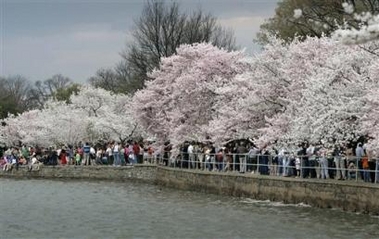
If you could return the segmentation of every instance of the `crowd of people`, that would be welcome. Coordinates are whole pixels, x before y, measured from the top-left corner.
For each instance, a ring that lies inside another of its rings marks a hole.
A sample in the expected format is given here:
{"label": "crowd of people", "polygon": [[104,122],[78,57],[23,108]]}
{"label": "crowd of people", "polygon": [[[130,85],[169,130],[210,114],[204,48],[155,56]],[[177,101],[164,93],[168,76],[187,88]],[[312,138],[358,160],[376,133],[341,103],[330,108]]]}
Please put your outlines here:
{"label": "crowd of people", "polygon": [[85,143],[82,145],[74,146],[52,147],[46,148],[35,146],[36,147],[28,146],[14,147],[4,148],[0,154],[0,166],[3,170],[8,171],[14,168],[18,169],[19,166],[26,165],[33,167],[37,165],[111,165],[115,166],[130,165],[138,163],[143,163],[143,158],[148,158],[147,154],[152,155],[151,148],[144,148],[142,143],[134,142],[130,142],[123,144],[116,142],[103,143],[105,144],[97,143],[98,144]]}
{"label": "crowd of people", "polygon": [[127,165],[142,164],[156,164],[187,169],[226,172],[248,173],[265,175],[304,178],[335,179],[342,180],[353,179],[368,182],[379,182],[379,160],[362,142],[355,145],[340,145],[330,148],[326,148],[321,145],[313,145],[306,142],[300,144],[296,150],[277,149],[268,147],[258,148],[251,142],[247,140],[240,140],[231,142],[221,147],[216,147],[211,143],[184,142],[176,151],[168,141],[161,147],[155,147],[152,142],[142,141],[130,141],[125,143],[113,142],[92,144],[86,143],[75,146],[52,147],[48,148],[26,146],[5,148],[0,154],[0,167],[5,171],[16,169],[22,165],[27,165],[30,170],[39,170],[40,165],[109,165],[118,167]]}
{"label": "crowd of people", "polygon": [[180,150],[180,154],[171,159],[170,164],[165,163],[171,156],[164,155],[163,159],[164,165],[175,167],[213,171],[247,173],[276,176],[303,178],[328,179],[346,180],[350,179],[359,180],[366,182],[379,182],[379,158],[363,143],[336,145],[333,147],[325,147],[321,144],[315,145],[305,142],[299,144],[297,148],[292,150],[281,149],[277,149],[273,147],[267,147],[259,148],[249,141],[235,141],[218,148],[211,145],[213,144],[201,144],[193,142],[187,142],[183,144]]}

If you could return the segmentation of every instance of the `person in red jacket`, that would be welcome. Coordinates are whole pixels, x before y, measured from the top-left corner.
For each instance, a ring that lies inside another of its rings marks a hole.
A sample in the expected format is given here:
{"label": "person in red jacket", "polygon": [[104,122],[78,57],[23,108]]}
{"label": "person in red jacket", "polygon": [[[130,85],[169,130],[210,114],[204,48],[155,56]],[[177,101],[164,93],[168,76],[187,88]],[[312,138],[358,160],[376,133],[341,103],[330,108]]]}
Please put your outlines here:
{"label": "person in red jacket", "polygon": [[136,142],[134,142],[133,146],[133,150],[134,154],[137,159],[137,163],[140,164],[142,164],[142,160],[140,156],[140,145]]}
{"label": "person in red jacket", "polygon": [[62,149],[60,153],[59,158],[60,164],[65,165],[67,164],[67,160],[66,156],[67,156],[65,149]]}

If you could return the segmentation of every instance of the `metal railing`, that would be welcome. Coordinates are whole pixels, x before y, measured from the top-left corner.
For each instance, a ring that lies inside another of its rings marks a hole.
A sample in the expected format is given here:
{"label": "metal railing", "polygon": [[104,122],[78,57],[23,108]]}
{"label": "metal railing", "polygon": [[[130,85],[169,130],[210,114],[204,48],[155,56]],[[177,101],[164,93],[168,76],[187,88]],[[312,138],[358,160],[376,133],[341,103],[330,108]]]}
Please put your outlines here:
{"label": "metal railing", "polygon": [[73,157],[68,160],[68,164],[84,165],[106,165],[119,166],[141,164],[154,164],[177,168],[196,170],[224,172],[247,173],[284,177],[310,178],[319,179],[336,179],[361,181],[379,183],[379,158],[369,159],[369,168],[363,168],[361,158],[350,156],[297,156],[288,154],[284,155],[261,155],[221,153],[214,154],[201,152],[191,154],[183,153],[173,156],[167,152],[159,155],[151,155],[147,154],[130,157],[121,154],[103,158],[87,158],[85,163],[81,162],[77,163]]}
{"label": "metal railing", "polygon": [[143,159],[145,163],[149,163],[162,165],[170,167],[186,169],[225,172],[250,173],[263,175],[304,178],[325,179],[333,179],[363,181],[379,183],[379,158],[369,159],[369,168],[363,168],[361,158],[350,156],[304,156],[282,155],[269,155],[229,154],[220,155],[216,154],[194,153],[195,154],[181,153],[175,157],[156,155]]}

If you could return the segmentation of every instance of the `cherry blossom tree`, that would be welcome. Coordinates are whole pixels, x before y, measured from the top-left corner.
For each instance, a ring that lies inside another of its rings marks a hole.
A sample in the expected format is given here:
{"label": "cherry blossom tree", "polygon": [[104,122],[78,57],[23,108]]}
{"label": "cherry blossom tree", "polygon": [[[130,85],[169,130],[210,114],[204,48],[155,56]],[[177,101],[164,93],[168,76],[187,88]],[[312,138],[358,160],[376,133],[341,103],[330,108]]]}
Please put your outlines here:
{"label": "cherry blossom tree", "polygon": [[47,102],[43,110],[34,110],[28,111],[16,116],[15,115],[11,115],[4,120],[6,125],[1,128],[1,133],[5,139],[5,143],[8,145],[17,145],[20,143],[32,145],[37,145],[46,147],[61,144],[71,144],[78,143],[86,135],[85,130],[86,124],[87,122],[85,118],[86,116],[83,112],[68,105],[66,103],[53,101],[55,102]]}
{"label": "cherry blossom tree", "polygon": [[183,45],[178,48],[176,55],[162,59],[159,70],[158,68],[149,75],[154,80],[147,82],[145,89],[138,91],[134,97],[134,103],[135,113],[140,123],[152,134],[156,136],[158,140],[162,141],[170,139],[174,143],[181,143],[187,140],[202,141],[208,140],[212,129],[208,122],[218,117],[216,108],[217,104],[218,88],[227,83],[233,80],[236,75],[244,71],[246,64],[241,61],[244,56],[241,52],[231,52],[215,47],[210,44],[200,43],[202,44]]}
{"label": "cherry blossom tree", "polygon": [[360,134],[361,122],[362,117],[367,109],[365,108],[366,102],[364,97],[373,85],[373,81],[368,74],[368,68],[374,58],[374,56],[356,46],[342,46],[335,42],[329,40],[332,46],[328,52],[328,56],[325,60],[325,65],[319,69],[312,75],[305,78],[307,87],[305,87],[301,93],[303,97],[294,103],[293,105],[298,115],[293,118],[293,124],[292,135],[297,134],[298,141],[302,138],[315,142],[319,141],[339,143],[349,140],[353,140]]}
{"label": "cherry blossom tree", "polygon": [[43,115],[42,111],[38,110],[31,110],[18,115],[10,115],[4,120],[5,126],[0,128],[6,145],[17,145],[20,143],[28,144],[33,143],[33,144],[37,143],[41,145],[45,145],[49,144],[50,140],[49,136],[50,132],[44,123],[43,119]]}
{"label": "cherry blossom tree", "polygon": [[362,117],[362,121],[361,132],[362,135],[367,135],[370,139],[369,144],[372,149],[379,153],[379,129],[378,125],[379,121],[379,100],[378,96],[379,92],[379,88],[378,84],[379,80],[379,59],[374,60],[376,61],[372,61],[372,63],[368,70],[369,72],[369,76],[373,83],[369,88],[367,93],[364,97],[366,101],[365,107],[365,113]]}
{"label": "cherry blossom tree", "polygon": [[81,90],[81,93],[71,98],[72,103],[86,112],[89,116],[93,132],[107,138],[123,142],[136,136],[137,137],[146,136],[144,131],[134,118],[133,113],[130,96],[123,94],[115,94],[100,88],[86,87]]}
{"label": "cherry blossom tree", "polygon": [[124,141],[132,137],[141,136],[155,136],[159,142],[169,140],[176,145],[186,141],[212,141],[220,145],[231,139],[254,137],[259,147],[271,144],[289,147],[305,140],[314,143],[321,142],[334,144],[356,139],[360,135],[370,136],[371,148],[379,148],[379,101],[377,96],[379,92],[379,65],[377,41],[372,41],[359,45],[347,45],[328,37],[308,38],[302,42],[296,39],[289,44],[275,37],[270,37],[269,44],[265,46],[262,52],[252,57],[247,57],[241,52],[229,52],[205,43],[190,45],[183,45],[177,49],[177,54],[161,60],[160,67],[150,74],[152,80],[146,83],[146,88],[139,91],[132,97],[86,86],[81,88],[79,94],[70,96],[70,103],[49,101],[42,110],[32,110],[16,116],[12,115],[4,120],[6,126],[0,128],[0,135],[7,144],[15,144],[19,142],[44,145],[68,143],[76,143],[84,140],[93,141],[103,139]]}
{"label": "cherry blossom tree", "polygon": [[[115,94],[100,88],[96,88],[89,86],[81,87],[80,93],[69,98],[72,103],[66,107],[71,107],[77,111],[75,112],[80,112],[79,115],[84,114],[82,119],[85,123],[82,128],[86,129],[86,136],[82,139],[93,142],[100,138],[110,140],[114,140],[124,142],[124,141],[133,137],[139,137],[144,135],[144,132],[133,117],[131,105],[131,100],[128,95],[120,94]],[[71,118],[66,120],[72,120]]]}
{"label": "cherry blossom tree", "polygon": [[307,140],[313,142],[339,142],[351,139],[359,134],[361,118],[365,112],[365,103],[364,98],[369,88],[373,86],[373,82],[368,73],[368,69],[375,56],[357,46],[346,46],[328,38],[310,38],[302,43],[291,43],[288,49],[289,55],[285,58],[287,62],[284,67],[287,71],[285,78],[293,80],[286,96],[286,104],[284,111],[267,120],[267,127],[262,130],[263,134],[262,139],[293,144],[300,141]]}
{"label": "cherry blossom tree", "polygon": [[[187,140],[201,140],[209,139],[220,144],[230,139],[253,137],[258,137],[257,144],[261,146],[274,143],[289,146],[305,140],[316,143],[320,141],[337,143],[352,139],[362,133],[362,117],[371,110],[366,107],[366,96],[369,90],[376,87],[375,80],[369,73],[376,56],[364,49],[370,49],[369,44],[364,47],[343,45],[330,38],[309,38],[303,42],[296,40],[288,44],[279,39],[272,37],[262,53],[250,58],[241,56],[230,58],[233,53],[223,53],[229,56],[218,56],[219,61],[214,61],[214,53],[222,51],[207,45],[183,46],[176,56],[164,59],[159,70],[152,73],[153,81],[149,82],[147,88],[137,93],[134,100],[140,122],[162,140],[169,139],[177,143]],[[219,62],[223,62],[223,73],[219,67]]]}
{"label": "cherry blossom tree", "polygon": [[342,45],[329,38],[309,38],[303,42],[296,40],[289,44],[285,44],[282,40],[272,37],[262,53],[249,60],[250,64],[249,69],[218,89],[218,97],[224,97],[220,101],[218,113],[219,117],[211,122],[215,139],[246,137],[258,137],[257,144],[261,146],[274,143],[287,146],[294,145],[305,140],[313,142],[339,142],[351,139],[361,133],[361,119],[367,110],[364,97],[369,89],[376,87],[373,78],[369,76],[369,69],[376,56],[370,53],[359,46],[352,46]]}
{"label": "cherry blossom tree", "polygon": [[27,144],[46,146],[66,144],[77,144],[84,141],[94,142],[100,139],[123,141],[133,136],[139,136],[143,135],[143,131],[136,122],[131,112],[130,97],[122,94],[116,95],[102,89],[98,89],[91,87],[82,87],[78,94],[71,96],[70,104],[53,100],[46,103],[43,109],[28,111],[18,115],[11,115],[4,120],[5,126],[0,128],[4,140],[7,145],[13,145],[21,142]]}
{"label": "cherry blossom tree", "polygon": [[223,142],[228,139],[252,137],[260,135],[259,129],[265,126],[265,117],[271,117],[283,109],[286,103],[286,98],[287,88],[290,84],[291,79],[286,79],[283,65],[285,61],[283,61],[287,54],[287,48],[282,40],[272,37],[269,44],[265,46],[263,53],[251,58],[245,58],[245,62],[250,65],[243,73],[238,75],[231,81],[223,85],[218,89],[219,99],[217,107],[219,117],[213,120],[211,124],[213,129],[213,138],[218,142]]}
{"label": "cherry blossom tree", "polygon": [[67,144],[71,145],[75,145],[82,141],[88,137],[88,128],[89,116],[80,108],[74,105],[63,102],[53,100],[46,103],[42,111],[41,117],[43,120],[42,122],[45,127],[48,134],[48,138],[51,144],[56,145]]}

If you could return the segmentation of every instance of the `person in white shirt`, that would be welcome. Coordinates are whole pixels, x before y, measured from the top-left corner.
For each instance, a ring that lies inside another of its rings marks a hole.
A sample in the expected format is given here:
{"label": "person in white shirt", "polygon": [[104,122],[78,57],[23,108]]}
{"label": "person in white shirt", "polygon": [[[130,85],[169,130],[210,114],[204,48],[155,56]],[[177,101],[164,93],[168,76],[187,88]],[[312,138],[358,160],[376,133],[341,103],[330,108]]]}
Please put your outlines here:
{"label": "person in white shirt", "polygon": [[247,171],[252,173],[253,175],[257,170],[257,162],[258,164],[257,158],[259,153],[259,149],[253,145],[252,145],[249,150],[248,154]]}
{"label": "person in white shirt", "polygon": [[295,160],[296,176],[296,178],[299,178],[300,176],[301,165],[301,161],[299,157],[296,157]]}
{"label": "person in white shirt", "polygon": [[189,160],[192,168],[195,168],[196,166],[195,158],[194,149],[193,143],[190,143],[188,147],[187,152],[189,156]]}
{"label": "person in white shirt", "polygon": [[306,150],[306,154],[308,158],[309,164],[309,169],[310,177],[313,178],[317,178],[317,171],[318,167],[315,154],[315,148],[313,144],[310,144],[308,148]]}
{"label": "person in white shirt", "polygon": [[121,166],[120,156],[119,153],[120,149],[119,148],[119,144],[116,142],[113,148],[113,150],[114,164],[112,165],[117,166]]}
{"label": "person in white shirt", "polygon": [[90,157],[91,165],[96,165],[96,151],[92,145],[90,148]]}
{"label": "person in white shirt", "polygon": [[103,154],[103,150],[100,148],[98,148],[96,154],[96,164],[103,164],[102,161]]}
{"label": "person in white shirt", "polygon": [[31,163],[28,168],[29,171],[38,171],[40,169],[40,165],[42,165],[41,161],[40,163],[39,160],[37,158],[35,153],[33,153],[31,161]]}
{"label": "person in white shirt", "polygon": [[110,143],[107,148],[105,154],[106,152],[108,165],[114,164],[113,163],[113,154],[112,149]]}

